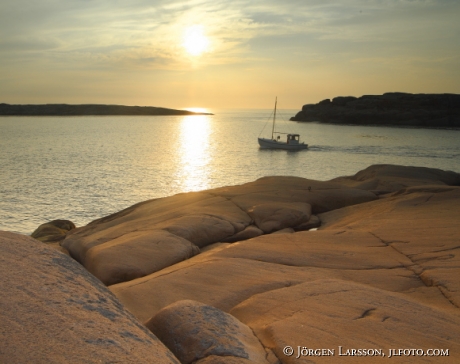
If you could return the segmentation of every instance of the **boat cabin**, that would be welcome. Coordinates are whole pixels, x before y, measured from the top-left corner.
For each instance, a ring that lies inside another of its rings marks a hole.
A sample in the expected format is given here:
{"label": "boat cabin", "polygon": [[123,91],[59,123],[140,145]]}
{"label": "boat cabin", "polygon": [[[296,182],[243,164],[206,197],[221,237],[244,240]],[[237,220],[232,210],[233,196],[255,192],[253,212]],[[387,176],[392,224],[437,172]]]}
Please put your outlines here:
{"label": "boat cabin", "polygon": [[287,137],[287,144],[299,144],[300,140],[300,135],[298,134],[288,134]]}
{"label": "boat cabin", "polygon": [[[287,137],[286,144],[299,144],[300,142],[300,135],[298,134],[287,134]],[[279,142],[280,140],[280,135],[278,135],[276,141],[274,138],[273,141]],[[285,134],[283,133],[277,133],[280,134]]]}

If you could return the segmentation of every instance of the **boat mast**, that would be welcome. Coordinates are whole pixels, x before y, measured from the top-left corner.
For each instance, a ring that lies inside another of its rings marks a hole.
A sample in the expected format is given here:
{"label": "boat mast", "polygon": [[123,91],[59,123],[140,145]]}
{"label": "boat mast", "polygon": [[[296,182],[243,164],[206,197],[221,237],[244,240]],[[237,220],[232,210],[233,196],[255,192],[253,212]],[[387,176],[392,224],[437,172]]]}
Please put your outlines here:
{"label": "boat mast", "polygon": [[273,139],[274,135],[275,121],[276,117],[277,101],[277,96],[275,99],[274,115],[273,119],[272,132],[272,138],[270,139],[275,140]]}

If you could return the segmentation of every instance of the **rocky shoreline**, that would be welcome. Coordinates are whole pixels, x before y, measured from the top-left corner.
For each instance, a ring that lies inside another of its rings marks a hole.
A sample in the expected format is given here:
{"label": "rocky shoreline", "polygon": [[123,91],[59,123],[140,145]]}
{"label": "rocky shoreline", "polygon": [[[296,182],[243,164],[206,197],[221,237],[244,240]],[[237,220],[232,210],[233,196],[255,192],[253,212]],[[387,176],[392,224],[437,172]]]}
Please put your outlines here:
{"label": "rocky shoreline", "polygon": [[181,110],[157,107],[137,106],[111,105],[85,104],[79,105],[57,104],[29,105],[13,105],[2,103],[0,105],[0,116],[110,116],[123,115],[127,116],[142,115],[211,115],[208,113],[199,113],[186,110]]}
{"label": "rocky shoreline", "polygon": [[[460,174],[436,169],[376,164],[354,175],[323,182],[295,177],[266,177],[247,184],[188,193],[143,202],[79,228],[64,219],[42,225],[34,234],[39,239],[0,231],[2,343],[0,362],[69,363],[229,363],[259,363],[356,362],[356,356],[392,357],[396,362],[455,363],[460,361],[460,214]],[[395,349],[415,348],[414,355],[405,355]]]}
{"label": "rocky shoreline", "polygon": [[380,95],[365,95],[358,98],[351,96],[326,99],[316,104],[308,104],[303,106],[301,111],[296,114],[291,120],[304,122],[315,121],[328,123],[349,124],[374,125],[410,126],[425,127],[460,127],[460,94],[414,94],[393,92]]}

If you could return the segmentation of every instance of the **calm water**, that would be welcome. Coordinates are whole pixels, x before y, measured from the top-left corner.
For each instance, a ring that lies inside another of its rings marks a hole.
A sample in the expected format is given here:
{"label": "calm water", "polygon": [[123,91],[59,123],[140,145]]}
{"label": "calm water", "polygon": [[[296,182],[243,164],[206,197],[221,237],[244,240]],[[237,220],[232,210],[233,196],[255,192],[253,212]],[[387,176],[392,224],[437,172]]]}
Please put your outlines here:
{"label": "calm water", "polygon": [[[256,140],[262,130],[265,137],[270,131],[270,110],[241,111],[217,111],[215,116],[120,117],[0,117],[0,230],[14,231],[29,234],[42,223],[59,218],[72,220],[78,226],[145,200],[180,193],[248,182],[267,175],[291,175],[320,180],[325,180],[344,175],[351,175],[372,164],[385,163],[431,167],[460,172],[460,130],[442,130],[407,128],[343,126],[310,123],[280,122],[280,129],[300,133],[303,140],[311,146],[309,150],[297,152],[277,150],[260,150]],[[287,121],[297,110],[286,110],[281,113]]]}

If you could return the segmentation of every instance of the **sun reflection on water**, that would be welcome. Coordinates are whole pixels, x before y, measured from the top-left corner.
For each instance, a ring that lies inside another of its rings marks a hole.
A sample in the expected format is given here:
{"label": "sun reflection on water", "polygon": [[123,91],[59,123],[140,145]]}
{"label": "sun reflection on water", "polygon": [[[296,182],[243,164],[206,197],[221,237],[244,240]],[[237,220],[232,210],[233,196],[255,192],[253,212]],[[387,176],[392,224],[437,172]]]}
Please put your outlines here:
{"label": "sun reflection on water", "polygon": [[205,115],[196,115],[192,116],[184,116],[181,122],[179,144],[180,145],[179,152],[181,162],[179,166],[178,175],[183,192],[207,189],[209,185],[209,173],[208,166],[211,160],[210,149],[211,123],[210,117]]}

